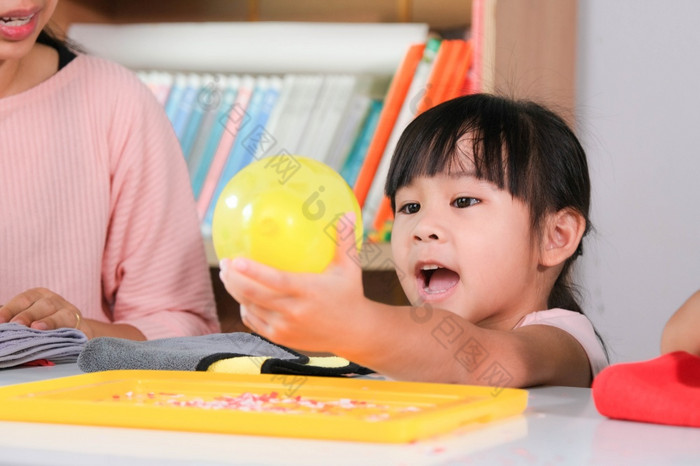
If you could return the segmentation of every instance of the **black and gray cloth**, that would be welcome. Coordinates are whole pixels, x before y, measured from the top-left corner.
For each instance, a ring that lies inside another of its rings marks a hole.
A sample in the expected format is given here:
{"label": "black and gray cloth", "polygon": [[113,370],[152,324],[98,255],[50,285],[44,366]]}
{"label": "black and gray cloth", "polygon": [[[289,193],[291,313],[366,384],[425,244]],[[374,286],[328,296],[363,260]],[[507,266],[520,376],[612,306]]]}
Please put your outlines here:
{"label": "black and gray cloth", "polygon": [[341,358],[333,356],[310,357],[274,343],[256,334],[241,332],[232,332],[189,337],[176,337],[145,341],[136,341],[110,337],[99,337],[88,341],[78,359],[78,367],[85,372],[92,372],[108,370],[175,370],[249,374],[269,373],[274,374],[321,376],[343,376],[366,375],[374,371]]}

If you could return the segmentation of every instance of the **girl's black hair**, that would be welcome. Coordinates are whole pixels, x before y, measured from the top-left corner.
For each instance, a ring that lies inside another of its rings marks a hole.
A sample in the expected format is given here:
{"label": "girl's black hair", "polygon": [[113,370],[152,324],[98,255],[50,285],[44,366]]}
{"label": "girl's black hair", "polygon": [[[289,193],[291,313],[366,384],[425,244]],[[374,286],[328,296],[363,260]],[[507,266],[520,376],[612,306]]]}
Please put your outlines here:
{"label": "girl's black hair", "polygon": [[[466,161],[473,163],[476,177],[493,183],[529,205],[533,231],[540,232],[546,214],[570,207],[582,215],[586,223],[584,235],[589,231],[590,182],[585,152],[574,134],[562,118],[539,104],[529,101],[518,101],[488,94],[473,94],[448,101],[422,113],[408,125],[398,142],[390,166],[384,190],[396,212],[395,196],[398,189],[407,185],[416,177],[461,171]],[[548,308],[561,308],[583,313],[569,278],[571,264],[581,252],[580,244],[576,253],[567,260],[548,298]]]}

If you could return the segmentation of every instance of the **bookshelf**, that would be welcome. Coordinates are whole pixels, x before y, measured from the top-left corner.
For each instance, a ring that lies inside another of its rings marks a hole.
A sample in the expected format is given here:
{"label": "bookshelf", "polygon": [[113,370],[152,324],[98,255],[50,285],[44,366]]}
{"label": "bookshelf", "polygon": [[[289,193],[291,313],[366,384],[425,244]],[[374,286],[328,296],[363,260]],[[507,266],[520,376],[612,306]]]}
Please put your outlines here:
{"label": "bookshelf", "polygon": [[[154,0],[147,2],[128,0],[113,2],[109,0],[64,0],[58,4],[54,19],[59,32],[68,30],[72,23],[129,24],[139,23],[297,21],[335,23],[424,23],[444,37],[463,37],[471,26],[476,50],[474,64],[480,90],[539,100],[554,107],[573,122],[575,66],[577,0],[442,0],[438,9],[432,0],[303,0],[292,2],[281,0],[253,0],[233,2],[229,0],[205,0],[197,2],[186,0]],[[362,263],[365,294],[371,299],[392,304],[407,304],[392,265],[390,245],[370,243],[363,246]],[[238,305],[225,290],[218,277],[218,262],[210,239],[204,242],[217,304],[224,331],[246,331],[239,318]]]}
{"label": "bookshelf", "polygon": [[425,22],[435,31],[449,31],[479,24],[482,43],[478,55],[482,90],[501,92],[512,95],[537,99],[554,106],[565,112],[573,113],[575,97],[576,24],[578,0],[441,0],[438,8],[432,0],[300,0],[293,2],[282,0],[249,0],[245,1],[205,0],[194,2],[187,0],[153,0],[146,2],[135,0],[62,0],[57,7],[53,22],[64,32],[73,22],[120,23],[194,21],[307,21],[332,22]]}
{"label": "bookshelf", "polygon": [[73,22],[123,23],[146,22],[217,21],[301,21],[324,22],[418,22],[430,24],[431,28],[441,30],[462,27],[471,22],[471,0],[441,0],[439,9],[432,0],[332,0],[298,0],[291,2],[284,0],[248,0],[244,1],[218,0],[203,0],[195,2],[188,0],[151,0],[147,2],[135,0],[61,0],[53,19],[64,29]]}

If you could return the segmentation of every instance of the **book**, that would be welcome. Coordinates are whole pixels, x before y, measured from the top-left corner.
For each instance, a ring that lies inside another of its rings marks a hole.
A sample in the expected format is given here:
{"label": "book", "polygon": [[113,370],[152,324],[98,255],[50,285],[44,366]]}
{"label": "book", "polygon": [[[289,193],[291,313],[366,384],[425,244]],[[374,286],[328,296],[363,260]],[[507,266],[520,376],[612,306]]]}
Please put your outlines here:
{"label": "book", "polygon": [[457,58],[455,54],[459,50],[458,40],[443,40],[435,57],[434,64],[425,85],[425,90],[416,110],[415,115],[421,114],[426,110],[440,103],[449,79],[456,64]]}
{"label": "book", "polygon": [[[243,142],[251,132],[256,122],[265,96],[270,86],[269,78],[262,76],[255,79],[252,85],[252,91],[245,109],[245,116],[241,121],[232,143],[219,174],[217,180],[204,216],[201,220],[201,229],[204,236],[208,238],[211,234],[211,224],[213,217],[213,212],[219,196],[228,182],[242,166],[245,155],[245,148]],[[237,99],[239,104],[242,102]]]}
{"label": "book", "polygon": [[299,154],[302,138],[305,133],[314,108],[317,104],[319,95],[326,78],[322,75],[297,75],[295,81],[294,88],[279,122],[278,132],[274,136],[281,142],[281,151],[293,154]]}
{"label": "book", "polygon": [[382,154],[374,177],[370,185],[364,205],[362,214],[365,228],[367,231],[371,230],[377,211],[384,196],[384,187],[394,149],[403,131],[416,115],[417,107],[423,95],[426,83],[433,68],[435,59],[441,44],[441,40],[432,37],[426,42],[421,60],[416,68],[406,96],[401,107]]}
{"label": "book", "polygon": [[265,156],[282,151],[281,144],[278,138],[280,122],[287,107],[287,103],[294,90],[295,80],[296,78],[294,74],[287,74],[282,77],[282,82],[277,101],[272,110],[255,152],[253,158],[257,160]]}
{"label": "book", "polygon": [[301,138],[296,152],[300,154],[325,163],[334,135],[337,130],[344,112],[350,100],[357,78],[351,75],[327,75],[324,79],[316,100],[316,104],[312,107],[307,124]]}
{"label": "book", "polygon": [[189,73],[187,77],[186,85],[182,92],[181,97],[176,107],[172,122],[173,128],[179,141],[182,143],[183,137],[196,103],[196,98],[200,90],[201,84],[201,76],[195,73]]}
{"label": "book", "polygon": [[348,117],[347,113],[358,82],[357,76],[351,75],[342,75],[337,77],[335,95],[328,108],[325,116],[322,120],[322,124],[319,129],[314,145],[319,152],[319,156],[321,161],[328,164],[330,152],[337,133],[341,130],[341,126],[344,122],[344,118]]}
{"label": "book", "polygon": [[452,77],[448,82],[445,88],[445,93],[442,97],[442,102],[450,99],[473,92],[471,88],[470,75],[470,71],[473,70],[474,60],[474,44],[471,39],[466,41],[459,41],[456,60],[455,58],[456,66],[452,73]]}
{"label": "book", "polygon": [[227,184],[240,170],[253,160],[260,137],[278,97],[282,81],[278,78],[258,77],[253,94],[246,111],[249,121],[242,125],[239,130],[220,176],[205,216],[201,225],[201,230],[205,236],[211,236],[211,228],[216,202]]}
{"label": "book", "polygon": [[174,121],[181,98],[184,91],[187,86],[187,76],[183,73],[176,73],[173,79],[173,83],[165,105],[165,111],[171,123]]}
{"label": "book", "polygon": [[217,123],[224,128],[212,159],[197,201],[197,209],[200,220],[204,219],[214,194],[221,174],[240,127],[249,120],[247,113],[247,108],[254,91],[255,83],[255,77],[246,74],[241,79],[235,100],[227,115]]}
{"label": "book", "polygon": [[[438,79],[435,93],[422,109],[423,111],[443,102],[467,93],[469,89],[464,86],[468,84],[468,74],[473,62],[473,45],[472,41],[454,40],[449,42],[451,46],[449,55],[450,62],[443,70],[445,76]],[[389,230],[388,226],[393,218],[390,199],[384,196],[376,212],[372,225],[372,229],[377,232]],[[444,41],[439,50],[446,45]]]}
{"label": "book", "polygon": [[391,133],[412,81],[417,67],[422,58],[426,43],[418,43],[410,46],[393,77],[385,98],[372,140],[368,148],[353,188],[360,207],[364,206],[365,201]]}
{"label": "book", "polygon": [[171,73],[165,72],[153,72],[153,87],[152,89],[158,100],[164,107],[167,101],[174,81],[174,77]]}
{"label": "book", "polygon": [[367,95],[356,94],[352,97],[345,114],[341,119],[341,123],[338,127],[333,140],[326,156],[325,163],[335,170],[339,172],[348,156],[355,141],[360,135],[361,127],[369,112],[372,99]]}
{"label": "book", "polygon": [[255,160],[258,160],[257,154],[264,154],[269,149],[272,139],[267,129],[269,120],[277,106],[283,87],[283,82],[282,78],[275,76],[269,77],[269,86],[262,100],[259,111],[249,133],[247,133],[241,142],[241,146],[244,156],[240,158],[240,162],[234,171],[234,175],[244,167]]}
{"label": "book", "polygon": [[216,88],[216,84],[214,76],[210,74],[205,74],[201,76],[201,82],[193,103],[191,114],[188,122],[183,132],[181,143],[183,153],[189,165],[189,161],[195,141],[199,132],[204,118],[207,112],[211,112],[214,107],[213,103],[215,98],[214,92]]}
{"label": "book", "polygon": [[366,117],[363,121],[359,132],[349,151],[349,152],[340,170],[340,174],[351,187],[355,185],[356,181],[379,121],[383,105],[383,99],[372,99]]}
{"label": "book", "polygon": [[161,105],[165,106],[173,83],[173,75],[167,72],[149,71],[142,70],[135,72],[139,78],[153,93],[157,100]]}
{"label": "book", "polygon": [[221,103],[216,106],[216,111],[211,113],[203,123],[202,128],[192,151],[192,158],[200,160],[197,166],[192,166],[193,175],[191,181],[193,192],[196,200],[198,201],[207,175],[218,146],[225,129],[225,125],[220,122],[225,122],[233,107],[240,83],[240,78],[234,75],[226,78],[221,97]]}
{"label": "book", "polygon": [[350,152],[355,141],[360,137],[360,133],[363,124],[370,110],[372,100],[371,93],[372,84],[374,79],[368,76],[358,76],[355,88],[353,90],[350,100],[328,150],[325,161],[333,169],[340,172]]}
{"label": "book", "polygon": [[496,28],[494,23],[496,16],[496,7],[497,3],[485,0],[472,0],[472,29],[470,35],[473,47],[476,52],[473,57],[472,73],[469,79],[470,83],[469,92],[481,92],[488,89],[493,80],[493,68],[491,63],[484,63],[484,57],[494,57],[496,44]]}

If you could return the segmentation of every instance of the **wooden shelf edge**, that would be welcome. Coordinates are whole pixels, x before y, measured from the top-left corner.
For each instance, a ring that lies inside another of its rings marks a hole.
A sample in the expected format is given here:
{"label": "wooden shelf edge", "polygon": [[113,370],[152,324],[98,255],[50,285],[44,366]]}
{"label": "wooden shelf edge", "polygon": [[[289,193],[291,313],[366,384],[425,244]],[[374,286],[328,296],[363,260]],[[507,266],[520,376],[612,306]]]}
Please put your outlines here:
{"label": "wooden shelf edge", "polygon": [[[392,256],[390,243],[386,242],[382,243],[366,242],[363,246],[360,256],[361,263],[363,270],[368,271],[394,270],[395,268]],[[216,255],[213,244],[210,238],[204,238],[204,243],[206,255],[209,266],[218,268],[219,261]]]}

